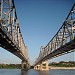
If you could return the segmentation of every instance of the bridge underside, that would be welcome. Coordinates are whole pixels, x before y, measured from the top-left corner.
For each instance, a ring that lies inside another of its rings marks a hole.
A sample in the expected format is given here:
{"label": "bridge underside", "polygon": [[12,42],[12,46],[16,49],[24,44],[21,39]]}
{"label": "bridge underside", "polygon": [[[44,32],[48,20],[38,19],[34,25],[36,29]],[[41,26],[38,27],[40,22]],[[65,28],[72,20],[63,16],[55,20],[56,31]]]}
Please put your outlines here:
{"label": "bridge underside", "polygon": [[12,53],[21,59],[26,61],[24,58],[24,57],[21,52],[18,48],[18,46],[17,48],[15,44],[14,46],[14,44],[8,37],[5,32],[4,33],[0,27],[0,40],[1,38],[0,42],[0,46],[8,51]]}
{"label": "bridge underside", "polygon": [[28,70],[30,66],[28,66],[30,65],[26,63],[28,63],[26,59],[24,59],[24,56],[23,56],[21,51],[17,48],[11,40],[7,37],[6,33],[3,32],[1,28],[0,29],[0,40],[1,38],[0,43],[0,47],[4,48],[5,49],[18,57],[22,60],[22,70]]}
{"label": "bridge underside", "polygon": [[45,61],[45,60],[54,58],[68,53],[73,52],[75,51],[75,37],[74,40],[70,41],[70,42],[63,46],[62,46],[56,50],[55,50],[51,53],[44,57],[41,61]]}
{"label": "bridge underside", "polygon": [[29,65],[29,63],[28,50],[24,42],[21,32],[19,24],[17,15],[15,6],[14,1],[15,0],[0,0],[0,47],[1,47],[5,49],[15,55],[21,59],[23,63],[22,62],[23,67],[27,65]]}
{"label": "bridge underside", "polygon": [[57,57],[68,53],[73,52],[75,51],[75,4],[74,4],[66,19],[63,23],[59,30],[58,31],[55,35],[49,42],[45,47],[41,46],[40,51],[40,53],[38,57],[35,62],[34,66],[38,65],[38,64],[43,62],[43,61]]}
{"label": "bridge underside", "polygon": [[46,67],[45,65],[46,69],[41,68],[40,63],[42,66],[42,62],[46,61],[46,60],[54,58],[68,53],[75,51],[75,39],[70,42],[63,46],[62,46],[56,50],[49,54],[46,55],[48,56],[46,56],[42,59],[37,62],[34,66],[34,69],[39,70],[50,70],[48,68],[48,64],[46,62]]}
{"label": "bridge underside", "polygon": [[55,49],[52,53],[48,54],[47,53],[47,57],[46,55],[43,59],[39,60],[40,61],[35,64],[36,65],[42,62],[43,61],[57,57],[68,53],[73,52],[75,51],[75,37],[74,40],[70,41],[70,42],[63,46],[62,46],[56,50]]}

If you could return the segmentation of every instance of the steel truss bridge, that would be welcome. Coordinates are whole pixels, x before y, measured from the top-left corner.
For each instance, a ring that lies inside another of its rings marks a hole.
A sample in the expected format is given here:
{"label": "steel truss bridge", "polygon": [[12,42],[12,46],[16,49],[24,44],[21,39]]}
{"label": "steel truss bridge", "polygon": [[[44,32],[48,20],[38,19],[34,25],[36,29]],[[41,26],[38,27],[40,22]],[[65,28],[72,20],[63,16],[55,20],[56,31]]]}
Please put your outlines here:
{"label": "steel truss bridge", "polygon": [[71,52],[75,51],[75,4],[74,4],[71,10],[66,19],[58,31],[48,44],[44,47],[42,46],[38,57],[35,62],[34,65],[35,66],[42,62],[43,61],[57,57]]}
{"label": "steel truss bridge", "polygon": [[19,24],[17,15],[15,6],[14,1],[15,0],[0,0],[0,47],[1,47],[12,53],[18,57],[22,60],[22,69],[26,68],[27,69],[28,69],[30,65],[29,60],[27,47],[25,46],[23,38],[21,32]]}

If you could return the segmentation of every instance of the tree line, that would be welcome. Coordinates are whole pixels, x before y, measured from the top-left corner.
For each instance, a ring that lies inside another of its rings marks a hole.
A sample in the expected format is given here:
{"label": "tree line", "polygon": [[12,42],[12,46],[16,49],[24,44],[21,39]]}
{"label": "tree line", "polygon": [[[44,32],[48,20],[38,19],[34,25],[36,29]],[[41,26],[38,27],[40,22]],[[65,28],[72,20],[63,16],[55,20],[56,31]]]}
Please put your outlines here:
{"label": "tree line", "polygon": [[21,64],[0,64],[0,69],[21,69]]}
{"label": "tree line", "polygon": [[[55,62],[49,63],[49,66],[60,67],[75,67],[75,61],[70,61],[68,62],[63,61],[57,62],[59,63]],[[0,69],[21,69],[21,64],[0,64]],[[34,68],[32,65],[30,68]]]}
{"label": "tree line", "polygon": [[61,61],[57,63],[55,62],[49,63],[49,66],[60,67],[75,67],[75,61],[71,61],[67,62],[63,61]]}

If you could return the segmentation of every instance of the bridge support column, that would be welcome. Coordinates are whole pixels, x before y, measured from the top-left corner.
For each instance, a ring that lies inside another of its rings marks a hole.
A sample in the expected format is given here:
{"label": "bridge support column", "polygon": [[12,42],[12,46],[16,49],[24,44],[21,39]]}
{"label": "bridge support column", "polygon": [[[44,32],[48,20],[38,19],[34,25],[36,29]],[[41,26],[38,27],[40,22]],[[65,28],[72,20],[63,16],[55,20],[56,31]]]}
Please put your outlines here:
{"label": "bridge support column", "polygon": [[38,65],[35,66],[34,69],[42,71],[40,70],[49,70],[48,61],[49,60],[47,60],[43,62]]}
{"label": "bridge support column", "polygon": [[40,64],[40,70],[49,70],[48,64],[48,60],[45,61]]}
{"label": "bridge support column", "polygon": [[34,68],[36,71],[37,67],[37,66],[35,66]]}
{"label": "bridge support column", "polygon": [[33,68],[36,70],[40,70],[40,65],[37,65]]}
{"label": "bridge support column", "polygon": [[28,64],[24,61],[22,61],[22,65],[21,68],[22,66],[21,70],[28,70],[29,68]]}
{"label": "bridge support column", "polygon": [[37,65],[37,70],[40,70],[40,65]]}

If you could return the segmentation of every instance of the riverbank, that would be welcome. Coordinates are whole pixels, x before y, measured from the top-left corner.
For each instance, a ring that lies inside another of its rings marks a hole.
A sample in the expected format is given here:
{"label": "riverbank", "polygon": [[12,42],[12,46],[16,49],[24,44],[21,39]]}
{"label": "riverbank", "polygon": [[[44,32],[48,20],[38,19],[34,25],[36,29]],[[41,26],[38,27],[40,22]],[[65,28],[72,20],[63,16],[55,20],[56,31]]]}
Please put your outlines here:
{"label": "riverbank", "polygon": [[59,67],[49,66],[49,69],[75,69],[75,67]]}
{"label": "riverbank", "polygon": [[0,69],[21,69],[21,64],[0,64]]}

